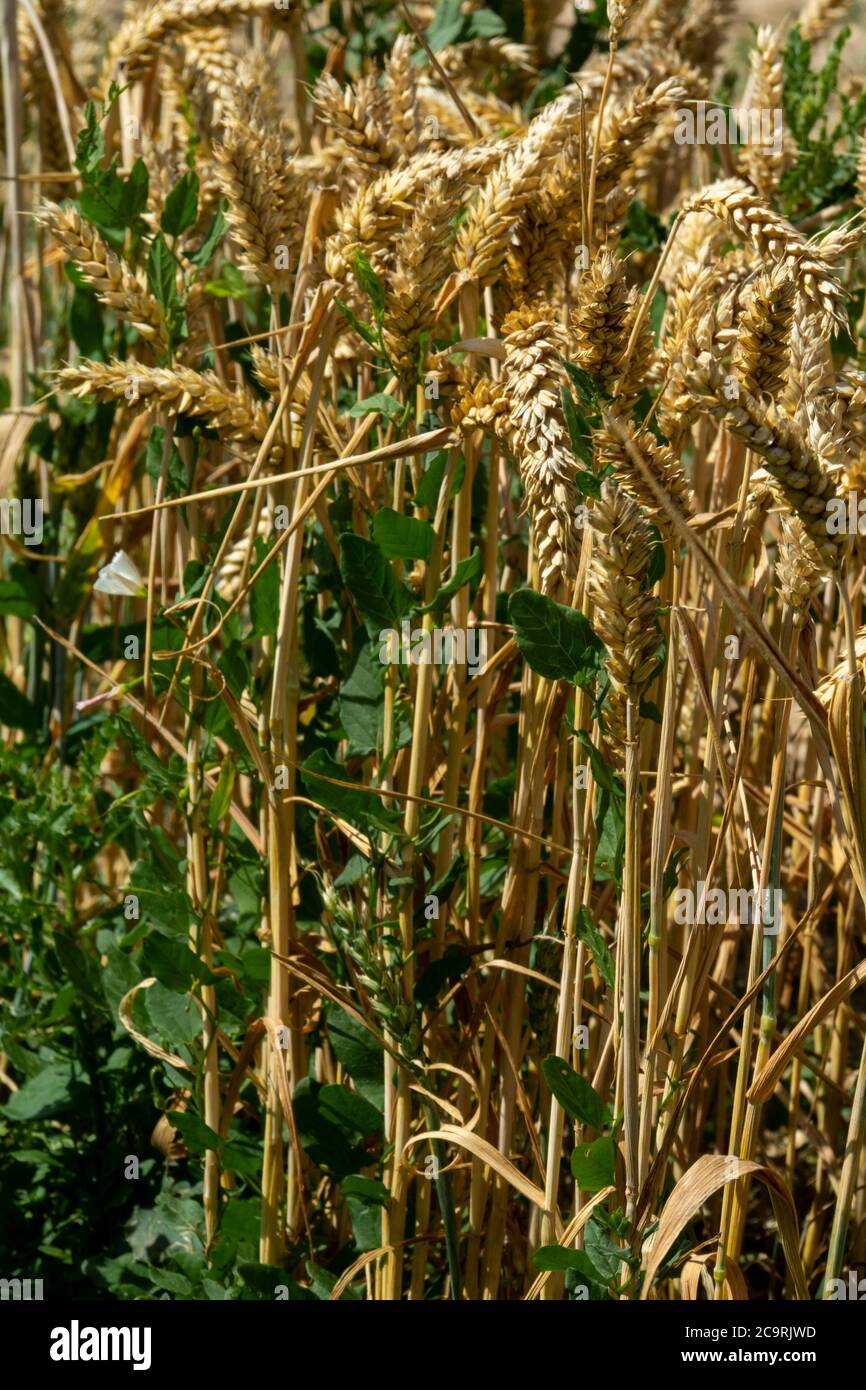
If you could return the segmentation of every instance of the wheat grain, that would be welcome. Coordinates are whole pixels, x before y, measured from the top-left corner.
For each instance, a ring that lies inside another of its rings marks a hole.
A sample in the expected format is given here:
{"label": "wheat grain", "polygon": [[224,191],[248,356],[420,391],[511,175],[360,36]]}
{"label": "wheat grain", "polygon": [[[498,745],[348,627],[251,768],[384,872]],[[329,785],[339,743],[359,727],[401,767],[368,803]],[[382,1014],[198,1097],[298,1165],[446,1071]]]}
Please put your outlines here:
{"label": "wheat grain", "polygon": [[845,321],[841,286],[834,280],[829,264],[821,255],[819,249],[809,245],[790,223],[772,210],[765,200],[737,179],[715,183],[687,203],[689,210],[706,210],[712,212],[767,259],[787,265],[795,279],[806,306],[816,312],[822,312],[839,324]]}
{"label": "wheat grain", "polygon": [[781,392],[786,378],[789,338],[794,315],[795,285],[786,268],[778,265],[770,272],[759,277],[750,291],[737,331],[735,370],[742,387],[753,396],[767,395],[774,398]]}
{"label": "wheat grain", "polygon": [[487,180],[459,230],[455,248],[455,264],[464,281],[474,281],[480,286],[491,283],[507,257],[509,246],[524,209],[538,187],[545,167],[553,162],[577,122],[577,106],[574,97],[564,96],[553,102],[534,119],[519,143]]}
{"label": "wheat grain", "polygon": [[850,0],[806,0],[797,20],[803,38],[812,43],[817,43],[843,18],[850,7]]}
{"label": "wheat grain", "polygon": [[745,440],[764,461],[786,503],[799,518],[822,559],[834,568],[843,561],[847,547],[847,536],[828,533],[828,503],[841,500],[834,472],[819,456],[792,423],[771,406],[765,407],[741,388],[733,402],[724,400],[724,379],[721,370],[709,353],[701,353],[688,380],[689,388],[710,413],[724,420],[727,428]]}
{"label": "wheat grain", "polygon": [[[745,103],[750,109],[764,114],[781,112],[783,91],[782,32],[769,25],[762,25],[756,35],[756,46],[750,55],[751,80]],[[785,163],[784,148],[775,146],[775,141],[771,145],[760,143],[747,146],[741,156],[741,165],[761,197],[770,200],[776,192]]]}
{"label": "wheat grain", "polygon": [[436,290],[444,279],[451,261],[450,231],[455,209],[453,189],[441,178],[435,178],[429,186],[403,238],[398,243],[395,264],[388,277],[388,294],[383,329],[383,338],[394,368],[405,383],[418,379],[420,342],[423,334],[428,333]]}
{"label": "wheat grain", "polygon": [[412,60],[414,48],[413,40],[408,35],[399,35],[394,45],[386,67],[384,83],[389,109],[389,134],[392,145],[404,156],[410,156],[417,147],[419,140],[419,119],[415,77]]}
{"label": "wheat grain", "polygon": [[242,264],[262,283],[280,289],[289,283],[296,263],[306,191],[304,180],[291,175],[281,134],[268,121],[257,92],[241,86],[235,93],[227,112],[223,139],[215,148],[217,178],[229,205],[226,216],[241,253]]}
{"label": "wheat grain", "polygon": [[167,344],[164,317],[159,303],[132,271],[111,249],[95,228],[82,219],[74,205],[61,206],[45,201],[37,211],[37,218],[51,233],[77,265],[79,272],[103,302],[109,305],[160,351],[165,351]]}
{"label": "wheat grain", "polygon": [[560,392],[566,380],[560,359],[568,343],[564,332],[530,305],[509,315],[502,325],[506,355],[502,384],[509,403],[510,423],[528,511],[531,518],[542,592],[555,594],[572,574],[579,544],[578,501],[574,480],[576,467],[560,402]]}
{"label": "wheat grain", "polygon": [[231,24],[241,17],[253,15],[276,25],[290,21],[291,9],[276,7],[271,0],[157,0],[154,4],[133,15],[122,24],[110,46],[102,72],[101,91],[107,92],[111,81],[121,79],[128,82],[140,81],[156,63],[172,39],[193,30],[203,30],[221,24]]}
{"label": "wheat grain", "polygon": [[[379,122],[371,84],[361,84],[357,92],[347,85],[342,89],[330,73],[322,73],[313,91],[313,102],[319,118],[328,129],[347,163],[347,167],[364,178],[371,178],[388,168],[393,162],[392,154]],[[402,142],[408,133],[401,128],[399,138]],[[403,145],[398,143],[397,148],[403,149]]]}
{"label": "wheat grain", "polygon": [[621,765],[627,737],[626,701],[640,694],[656,667],[659,641],[658,603],[646,582],[651,560],[651,535],[636,506],[614,483],[603,483],[601,498],[592,503],[590,512],[593,546],[589,575],[589,593],[593,603],[593,624],[606,649],[605,666],[611,684],[606,703],[606,742],[617,763]]}
{"label": "wheat grain", "polygon": [[215,374],[183,367],[153,368],[134,361],[102,363],[84,360],[78,364],[61,370],[55,375],[59,389],[83,398],[90,396],[102,401],[125,400],[140,409],[158,404],[205,420],[232,440],[248,443],[263,441],[268,430],[269,416],[265,404],[246,390],[227,391]]}
{"label": "wheat grain", "polygon": [[793,611],[797,620],[805,620],[812,600],[817,592],[823,576],[823,565],[804,527],[796,516],[784,516],[781,523],[782,529],[776,566],[776,579],[780,595]]}

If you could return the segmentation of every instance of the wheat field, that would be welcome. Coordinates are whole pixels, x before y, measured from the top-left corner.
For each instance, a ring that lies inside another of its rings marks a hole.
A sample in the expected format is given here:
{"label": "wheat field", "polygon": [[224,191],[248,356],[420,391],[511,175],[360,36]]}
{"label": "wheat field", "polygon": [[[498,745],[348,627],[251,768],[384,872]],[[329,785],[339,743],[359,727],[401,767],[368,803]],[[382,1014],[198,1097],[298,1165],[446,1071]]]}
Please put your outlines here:
{"label": "wheat field", "polygon": [[706,0],[307,5],[296,0],[157,0],[124,8],[81,0],[4,0],[0,369],[0,1210],[6,1271],[78,1300],[832,1301],[866,1259],[866,622],[866,107],[859,8],[810,0],[801,11]]}

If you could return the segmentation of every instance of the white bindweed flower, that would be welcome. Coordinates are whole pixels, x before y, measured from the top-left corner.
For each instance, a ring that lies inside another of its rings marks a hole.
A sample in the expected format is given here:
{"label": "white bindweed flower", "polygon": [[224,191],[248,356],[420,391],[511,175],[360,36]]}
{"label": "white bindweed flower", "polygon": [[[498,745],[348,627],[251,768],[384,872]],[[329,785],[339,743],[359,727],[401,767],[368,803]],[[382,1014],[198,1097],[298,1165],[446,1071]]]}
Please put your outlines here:
{"label": "white bindweed flower", "polygon": [[109,564],[101,568],[94,585],[94,591],[106,594],[133,597],[145,596],[146,590],[143,578],[134,562],[123,550],[118,550]]}

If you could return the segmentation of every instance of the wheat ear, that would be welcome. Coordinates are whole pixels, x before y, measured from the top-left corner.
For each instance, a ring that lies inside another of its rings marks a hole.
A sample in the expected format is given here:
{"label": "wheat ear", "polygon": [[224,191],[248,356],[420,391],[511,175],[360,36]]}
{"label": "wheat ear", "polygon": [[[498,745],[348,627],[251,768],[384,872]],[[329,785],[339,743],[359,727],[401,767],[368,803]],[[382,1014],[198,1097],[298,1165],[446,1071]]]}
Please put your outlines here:
{"label": "wheat ear", "polygon": [[578,500],[573,476],[577,470],[562,409],[560,392],[566,380],[560,361],[567,342],[564,331],[531,305],[508,315],[502,326],[506,356],[502,384],[509,401],[510,425],[532,527],[542,591],[550,595],[560,590],[563,580],[572,576],[579,543]]}
{"label": "wheat ear", "polygon": [[753,190],[739,180],[734,179],[717,183],[704,190],[686,205],[689,210],[710,210],[756,250],[767,261],[784,262],[791,270],[807,308],[823,313],[843,326],[847,324],[842,286],[833,278],[827,257],[821,254],[820,248],[808,244],[800,233]]}
{"label": "wheat ear", "polygon": [[775,398],[783,389],[789,360],[789,342],[795,304],[795,284],[785,266],[777,266],[759,277],[753,286],[739,324],[734,362],[737,378],[744,389],[756,398],[765,395]]}
{"label": "wheat ear", "polygon": [[[755,48],[750,55],[751,71],[748,106],[752,111],[781,113],[783,92],[782,30],[769,25],[763,25],[758,29]],[[740,164],[760,195],[766,199],[772,198],[778,186],[784,164],[784,149],[773,145],[757,143],[746,146],[741,156]]]}
{"label": "wheat ear", "polygon": [[417,379],[419,364],[419,347],[422,335],[430,327],[435,293],[447,273],[452,254],[449,241],[455,208],[453,192],[442,178],[433,180],[411,222],[405,237],[398,242],[396,263],[389,277],[383,332],[384,342],[395,370],[406,385]]}
{"label": "wheat ear", "polygon": [[268,406],[246,389],[226,390],[213,372],[200,372],[185,367],[163,368],[147,367],[136,361],[114,361],[102,363],[85,359],[76,365],[62,369],[56,375],[57,387],[79,397],[93,396],[100,401],[113,401],[124,398],[132,405],[145,409],[156,404],[170,407],[179,412],[202,418],[229,438],[241,442],[259,442],[265,438],[269,424]]}
{"label": "wheat ear", "polygon": [[414,42],[411,36],[403,34],[397,37],[386,65],[384,85],[389,115],[389,134],[391,143],[401,156],[411,156],[417,147],[419,138],[418,103],[414,69],[412,61]]}
{"label": "wheat ear", "polygon": [[160,351],[166,351],[167,341],[163,314],[159,303],[132,271],[111,249],[94,227],[82,219],[74,205],[61,206],[47,202],[38,207],[36,219],[45,226],[75,262],[81,275],[93,288],[102,302],[113,308],[121,318],[130,323]]}
{"label": "wheat ear", "polygon": [[592,624],[607,649],[604,665],[611,683],[606,702],[606,739],[618,764],[622,763],[626,732],[626,703],[630,696],[639,695],[656,668],[659,643],[658,603],[647,581],[651,558],[652,536],[635,503],[613,481],[603,483],[601,497],[591,503],[590,518],[594,538],[589,573],[589,592],[593,605]]}
{"label": "wheat ear", "polygon": [[299,7],[293,4],[289,9],[277,8],[272,0],[158,0],[154,4],[137,12],[122,24],[110,46],[103,70],[100,91],[107,92],[111,81],[135,82],[142,79],[166,51],[172,39],[189,31],[230,24],[243,17],[254,16],[276,25],[287,24]]}
{"label": "wheat ear", "polygon": [[829,533],[827,525],[829,513],[828,504],[841,500],[835,473],[803,439],[802,432],[791,420],[740,388],[734,401],[724,399],[725,378],[722,370],[709,353],[701,353],[687,383],[701,405],[712,415],[723,420],[730,431],[740,437],[762,458],[786,504],[799,518],[821,557],[833,570],[838,568],[847,553],[847,535]]}

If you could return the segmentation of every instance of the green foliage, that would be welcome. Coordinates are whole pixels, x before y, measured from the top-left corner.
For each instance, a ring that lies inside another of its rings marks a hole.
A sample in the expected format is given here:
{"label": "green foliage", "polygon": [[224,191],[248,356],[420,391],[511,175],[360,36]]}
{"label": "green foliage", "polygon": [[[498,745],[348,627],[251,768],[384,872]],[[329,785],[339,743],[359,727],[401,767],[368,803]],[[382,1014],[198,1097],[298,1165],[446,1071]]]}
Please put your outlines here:
{"label": "green foliage", "polygon": [[578,909],[575,927],[577,938],[585,944],[591,955],[592,960],[608,988],[612,990],[614,986],[615,966],[610,950],[597,928],[587,907],[581,904]]}
{"label": "green foliage", "polygon": [[571,1159],[572,1173],[580,1190],[590,1193],[596,1193],[613,1184],[615,1179],[615,1169],[616,1151],[613,1139],[609,1136],[602,1136],[591,1143],[579,1143],[572,1152]]}
{"label": "green foliage", "polygon": [[392,559],[428,560],[432,549],[435,534],[429,523],[397,513],[392,508],[384,507],[375,512],[373,526],[373,539],[385,556]]}
{"label": "green foliage", "polygon": [[603,666],[605,648],[584,615],[533,590],[526,588],[515,591],[509,602],[509,616],[513,625],[517,644],[532,669],[546,678],[567,680],[590,690]]}
{"label": "green foliage", "polygon": [[179,236],[196,222],[198,211],[199,179],[193,171],[186,171],[167,196],[160,222],[161,229],[168,236],[175,238]]}
{"label": "green foliage", "polygon": [[590,1083],[583,1078],[562,1058],[551,1056],[542,1061],[542,1072],[551,1091],[568,1115],[573,1119],[599,1130],[611,1122],[610,1110],[593,1089]]}
{"label": "green foliage", "polygon": [[143,229],[142,214],[147,205],[149,177],[144,160],[137,158],[126,179],[117,174],[118,156],[114,155],[106,168],[103,164],[106,154],[102,122],[107,111],[99,118],[94,102],[88,102],[85,109],[85,124],[77,140],[75,164],[81,176],[83,186],[78,200],[81,215],[94,224],[115,244],[121,244],[125,229],[140,234]]}
{"label": "green foliage", "polygon": [[340,537],[341,568],[346,585],[365,623],[370,637],[376,639],[382,629],[398,628],[401,620],[411,607],[412,597],[407,586],[398,579],[381,549],[375,542],[353,534],[345,534]]}
{"label": "green foliage", "polygon": [[855,191],[858,150],[866,118],[866,92],[855,96],[838,91],[839,68],[850,31],[846,27],[834,38],[821,65],[813,67],[812,46],[802,35],[797,25],[787,35],[783,56],[784,85],[783,92],[784,122],[797,145],[796,159],[783,175],[781,189],[784,211],[790,216],[814,212],[850,197]]}

